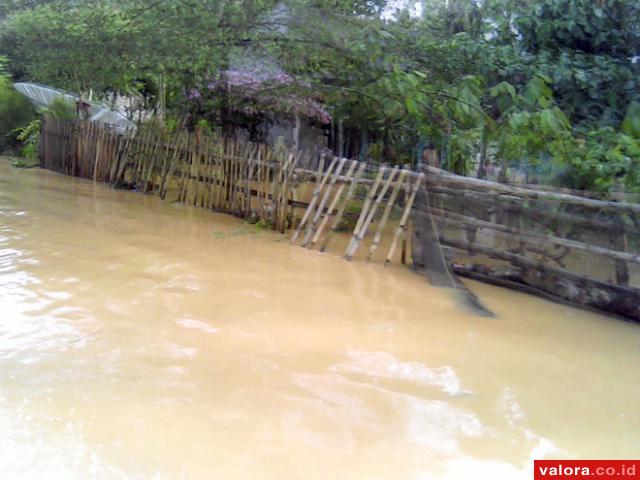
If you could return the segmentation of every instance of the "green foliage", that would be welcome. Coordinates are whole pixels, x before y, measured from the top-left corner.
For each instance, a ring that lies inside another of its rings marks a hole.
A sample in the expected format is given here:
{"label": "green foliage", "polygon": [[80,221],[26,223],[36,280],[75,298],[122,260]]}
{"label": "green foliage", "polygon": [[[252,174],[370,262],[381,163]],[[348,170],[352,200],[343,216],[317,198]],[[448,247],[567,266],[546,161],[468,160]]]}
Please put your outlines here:
{"label": "green foliage", "polygon": [[640,138],[640,103],[636,102],[632,102],[628,107],[623,121],[621,127],[623,133],[630,136],[634,138]]}
{"label": "green foliage", "polygon": [[50,118],[62,120],[72,120],[77,118],[76,110],[74,105],[66,100],[62,97],[56,97],[44,111],[44,115]]}
{"label": "green foliage", "polygon": [[255,228],[260,231],[267,230],[272,230],[273,228],[272,222],[269,220],[263,219],[259,219],[258,221],[254,223]]}
{"label": "green foliage", "polygon": [[10,148],[16,147],[18,143],[15,137],[15,129],[28,123],[35,117],[36,113],[30,103],[19,93],[13,88],[11,83],[8,79],[0,77],[0,152]]}
{"label": "green foliage", "polygon": [[24,126],[15,129],[13,133],[16,139],[24,145],[20,151],[20,155],[32,161],[37,160],[38,150],[38,144],[40,136],[41,122],[39,119],[34,119]]}
{"label": "green foliage", "polygon": [[24,126],[16,129],[14,131],[16,139],[28,145],[35,145],[39,139],[41,126],[41,121],[38,119],[34,119]]}
{"label": "green foliage", "polygon": [[172,116],[165,118],[164,125],[165,123],[165,128],[170,132],[176,131],[179,125],[179,120],[175,117]]}
{"label": "green foliage", "polygon": [[[25,78],[80,92],[102,94],[115,91],[144,98],[143,107],[161,112],[167,130],[178,129],[187,113],[209,121],[197,127],[206,130],[221,126],[228,132],[237,122],[250,122],[256,136],[270,119],[261,112],[246,115],[231,108],[229,95],[219,95],[214,103],[203,103],[196,113],[185,97],[197,86],[208,85],[213,75],[232,66],[235,53],[248,50],[260,57],[273,59],[304,88],[304,94],[323,104],[342,125],[353,155],[360,146],[376,161],[400,164],[413,161],[419,144],[438,151],[442,166],[458,173],[484,175],[489,166],[520,167],[543,181],[556,181],[569,186],[602,190],[639,188],[637,140],[640,136],[640,64],[632,59],[640,49],[640,3],[636,0],[538,0],[534,2],[507,0],[422,0],[423,14],[419,18],[400,11],[393,19],[381,17],[386,0],[241,0],[230,2],[127,0],[92,2],[85,0],[9,0],[6,8],[0,7],[0,54],[10,58],[9,71],[15,78]],[[72,108],[54,107],[60,118],[76,118]]]}
{"label": "green foliage", "polygon": [[517,49],[521,58],[512,62],[504,70],[512,79],[537,73],[544,73],[552,79],[552,85],[558,104],[570,117],[573,123],[583,126],[617,126],[624,115],[626,107],[630,102],[638,100],[640,93],[639,73],[640,66],[632,60],[640,46],[640,32],[634,20],[640,15],[640,4],[635,0],[538,0],[534,2],[511,2],[507,0],[491,0],[485,3],[488,11],[497,21],[496,44]]}
{"label": "green foliage", "polygon": [[16,168],[20,168],[24,169],[33,168],[39,165],[35,158],[30,158],[27,160],[16,160],[12,162],[12,165]]}
{"label": "green foliage", "polygon": [[7,67],[9,62],[7,57],[0,55],[0,78],[7,78],[8,76],[8,69]]}
{"label": "green foliage", "polygon": [[210,123],[207,119],[201,119],[196,123],[196,128],[201,132],[211,134],[212,132],[212,127]]}
{"label": "green foliage", "polygon": [[21,156],[25,157],[27,159],[32,162],[36,161],[38,158],[37,159],[38,153],[37,146],[33,144],[26,144],[20,151]]}
{"label": "green foliage", "polygon": [[586,132],[583,136],[570,139],[566,146],[558,144],[552,147],[558,159],[562,160],[567,167],[566,178],[564,183],[573,188],[593,190],[607,192],[617,185],[628,192],[640,192],[640,140],[615,130],[609,126]]}

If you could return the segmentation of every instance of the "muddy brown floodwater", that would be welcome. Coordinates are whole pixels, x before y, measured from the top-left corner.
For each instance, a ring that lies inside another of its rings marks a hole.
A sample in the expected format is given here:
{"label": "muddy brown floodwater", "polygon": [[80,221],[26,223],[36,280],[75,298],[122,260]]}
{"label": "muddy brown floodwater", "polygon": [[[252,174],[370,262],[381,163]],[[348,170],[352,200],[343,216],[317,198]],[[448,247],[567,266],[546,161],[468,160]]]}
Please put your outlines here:
{"label": "muddy brown floodwater", "polygon": [[344,261],[337,256],[294,247],[281,235],[258,231],[240,220],[36,169],[19,171],[0,159],[0,479],[392,479],[531,478],[532,458],[640,458],[640,326],[478,283],[468,285],[498,317],[493,319],[478,317],[463,309],[455,298],[405,268]]}

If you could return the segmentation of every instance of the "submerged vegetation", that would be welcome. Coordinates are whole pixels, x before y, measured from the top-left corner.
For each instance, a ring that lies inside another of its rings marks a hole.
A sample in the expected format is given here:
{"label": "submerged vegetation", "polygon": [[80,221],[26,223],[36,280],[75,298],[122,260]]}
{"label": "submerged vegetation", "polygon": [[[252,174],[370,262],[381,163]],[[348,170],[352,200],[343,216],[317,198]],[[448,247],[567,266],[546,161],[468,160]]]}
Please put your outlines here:
{"label": "submerged vegetation", "polygon": [[[524,180],[601,191],[640,191],[640,68],[637,57],[640,42],[640,4],[634,0],[537,0],[529,3],[506,0],[426,0],[397,10],[385,1],[245,0],[234,3],[138,0],[95,2],[60,0],[35,1],[15,0],[0,7],[0,55],[8,57],[3,70],[15,80],[37,81],[116,104],[127,97],[129,117],[150,113],[174,128],[201,124],[227,132],[244,128],[252,139],[263,139],[267,127],[283,116],[299,116],[329,135],[329,145],[337,153],[399,164],[418,161],[424,148],[434,151],[442,168],[467,175],[507,177],[507,168],[523,174]],[[0,82],[0,131],[3,136],[33,119],[32,111],[10,91],[7,79]],[[20,112],[20,116],[4,113],[9,109]]]}

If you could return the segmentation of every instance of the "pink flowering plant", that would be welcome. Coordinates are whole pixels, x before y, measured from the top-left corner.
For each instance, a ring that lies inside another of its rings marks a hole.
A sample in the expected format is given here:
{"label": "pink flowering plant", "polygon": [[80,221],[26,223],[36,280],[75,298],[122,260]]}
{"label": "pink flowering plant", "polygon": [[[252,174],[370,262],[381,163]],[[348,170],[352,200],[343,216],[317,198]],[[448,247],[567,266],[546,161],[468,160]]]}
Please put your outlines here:
{"label": "pink flowering plant", "polygon": [[190,107],[190,111],[197,117],[205,118],[222,126],[246,128],[257,141],[270,123],[279,118],[301,116],[309,121],[324,125],[331,123],[331,116],[322,105],[320,96],[312,93],[309,85],[285,73],[261,77],[250,71],[226,70],[207,80],[202,86],[188,90],[185,95]]}

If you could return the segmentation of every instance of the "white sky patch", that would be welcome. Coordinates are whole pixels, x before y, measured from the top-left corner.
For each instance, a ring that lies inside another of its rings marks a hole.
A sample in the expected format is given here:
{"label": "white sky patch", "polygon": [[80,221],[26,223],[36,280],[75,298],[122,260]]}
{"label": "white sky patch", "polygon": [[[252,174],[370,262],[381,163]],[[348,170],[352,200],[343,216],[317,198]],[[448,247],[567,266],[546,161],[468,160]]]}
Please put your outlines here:
{"label": "white sky patch", "polygon": [[391,0],[386,6],[381,15],[384,20],[394,20],[400,11],[407,10],[412,18],[416,18],[422,16],[423,8],[421,1],[409,0]]}

